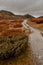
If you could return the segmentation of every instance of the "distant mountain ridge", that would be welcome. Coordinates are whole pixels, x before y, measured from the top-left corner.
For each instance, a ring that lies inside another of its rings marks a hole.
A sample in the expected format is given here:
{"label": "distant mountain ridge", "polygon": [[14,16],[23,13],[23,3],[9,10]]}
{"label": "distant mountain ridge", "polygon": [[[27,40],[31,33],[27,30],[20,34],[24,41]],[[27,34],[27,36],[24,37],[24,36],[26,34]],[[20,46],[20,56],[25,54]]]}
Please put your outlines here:
{"label": "distant mountain ridge", "polygon": [[5,15],[10,15],[14,16],[15,15],[11,12],[6,10],[0,10],[0,13],[3,15],[7,14]]}
{"label": "distant mountain ridge", "polygon": [[31,18],[35,18],[33,16],[29,14],[21,15],[17,15],[9,11],[5,10],[0,10],[0,20],[5,19],[22,19]]}

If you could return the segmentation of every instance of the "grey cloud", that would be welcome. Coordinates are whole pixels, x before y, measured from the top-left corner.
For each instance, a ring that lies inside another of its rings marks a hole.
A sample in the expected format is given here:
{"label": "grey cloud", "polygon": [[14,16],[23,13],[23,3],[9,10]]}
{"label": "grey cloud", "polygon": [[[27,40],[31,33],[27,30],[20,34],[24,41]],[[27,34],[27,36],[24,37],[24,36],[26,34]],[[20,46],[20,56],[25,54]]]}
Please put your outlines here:
{"label": "grey cloud", "polygon": [[3,9],[12,11],[16,13],[25,13],[23,14],[28,13],[29,13],[33,15],[43,15],[43,0],[0,0],[0,9]]}

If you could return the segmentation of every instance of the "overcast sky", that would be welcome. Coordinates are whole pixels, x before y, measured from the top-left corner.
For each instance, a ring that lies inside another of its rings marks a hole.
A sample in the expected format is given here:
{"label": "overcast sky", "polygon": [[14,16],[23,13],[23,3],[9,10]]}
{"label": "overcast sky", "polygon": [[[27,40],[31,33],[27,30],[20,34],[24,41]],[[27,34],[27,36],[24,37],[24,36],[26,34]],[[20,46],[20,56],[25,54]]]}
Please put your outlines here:
{"label": "overcast sky", "polygon": [[35,16],[39,15],[43,15],[43,0],[0,0],[0,11],[1,9],[4,10],[8,10],[13,12],[17,14],[24,14],[29,13],[27,14],[37,15]]}

